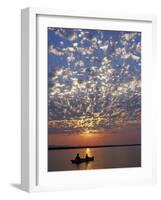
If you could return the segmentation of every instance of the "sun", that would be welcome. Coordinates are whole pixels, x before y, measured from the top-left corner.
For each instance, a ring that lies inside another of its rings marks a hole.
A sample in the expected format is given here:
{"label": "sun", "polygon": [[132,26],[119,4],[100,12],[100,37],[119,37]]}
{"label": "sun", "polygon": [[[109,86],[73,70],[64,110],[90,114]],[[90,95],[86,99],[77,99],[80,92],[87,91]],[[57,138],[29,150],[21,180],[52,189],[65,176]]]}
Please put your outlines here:
{"label": "sun", "polygon": [[89,129],[85,129],[82,133],[84,136],[89,137],[93,136],[94,132],[93,130]]}

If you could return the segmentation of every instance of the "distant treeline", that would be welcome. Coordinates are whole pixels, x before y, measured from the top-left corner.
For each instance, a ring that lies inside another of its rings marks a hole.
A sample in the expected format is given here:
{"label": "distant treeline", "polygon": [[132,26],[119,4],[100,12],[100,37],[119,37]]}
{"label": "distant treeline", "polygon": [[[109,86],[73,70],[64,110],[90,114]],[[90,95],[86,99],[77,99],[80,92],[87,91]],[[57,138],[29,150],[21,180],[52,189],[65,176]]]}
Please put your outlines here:
{"label": "distant treeline", "polygon": [[116,144],[114,145],[100,145],[86,146],[56,146],[52,145],[48,146],[48,150],[58,150],[69,149],[73,149],[88,148],[97,148],[112,147],[124,147],[135,146],[139,146],[142,144]]}

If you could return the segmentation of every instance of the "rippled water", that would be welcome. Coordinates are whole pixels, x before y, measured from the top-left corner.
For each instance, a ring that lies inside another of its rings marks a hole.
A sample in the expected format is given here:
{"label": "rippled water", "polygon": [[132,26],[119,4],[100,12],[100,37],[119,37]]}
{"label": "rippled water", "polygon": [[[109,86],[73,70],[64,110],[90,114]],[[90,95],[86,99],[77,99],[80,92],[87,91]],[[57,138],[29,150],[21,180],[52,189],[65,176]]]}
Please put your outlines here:
{"label": "rippled water", "polygon": [[[141,146],[126,146],[124,147],[113,147],[93,148],[69,149],[61,150],[49,150],[48,153],[48,171],[56,171],[75,170],[81,170],[94,169],[113,168],[134,167],[140,167],[141,165]],[[80,155],[80,157],[84,157],[87,152],[89,156],[94,156],[96,160],[86,163],[76,164],[72,164],[70,160],[75,158],[75,157],[78,152]]]}

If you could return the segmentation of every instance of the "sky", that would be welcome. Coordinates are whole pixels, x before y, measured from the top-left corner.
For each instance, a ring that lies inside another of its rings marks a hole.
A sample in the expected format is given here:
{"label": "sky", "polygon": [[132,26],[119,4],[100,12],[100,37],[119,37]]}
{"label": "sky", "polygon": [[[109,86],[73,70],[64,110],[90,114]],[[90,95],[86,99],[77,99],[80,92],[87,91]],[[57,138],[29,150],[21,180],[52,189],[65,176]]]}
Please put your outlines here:
{"label": "sky", "polygon": [[141,32],[136,32],[101,30],[77,29],[59,28],[48,27],[48,33],[48,122],[49,128],[57,128],[62,130],[73,129],[109,129],[119,127],[125,125],[137,123],[141,120]]}

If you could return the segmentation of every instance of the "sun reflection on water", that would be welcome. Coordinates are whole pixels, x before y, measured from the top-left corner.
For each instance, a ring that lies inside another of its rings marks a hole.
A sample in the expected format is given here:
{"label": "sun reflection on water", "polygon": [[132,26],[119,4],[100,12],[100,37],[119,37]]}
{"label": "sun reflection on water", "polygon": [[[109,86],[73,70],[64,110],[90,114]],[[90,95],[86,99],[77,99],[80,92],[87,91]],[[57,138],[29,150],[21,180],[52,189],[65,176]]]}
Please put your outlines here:
{"label": "sun reflection on water", "polygon": [[91,151],[91,149],[90,148],[86,148],[85,151],[85,156],[87,153],[88,156],[92,156]]}

